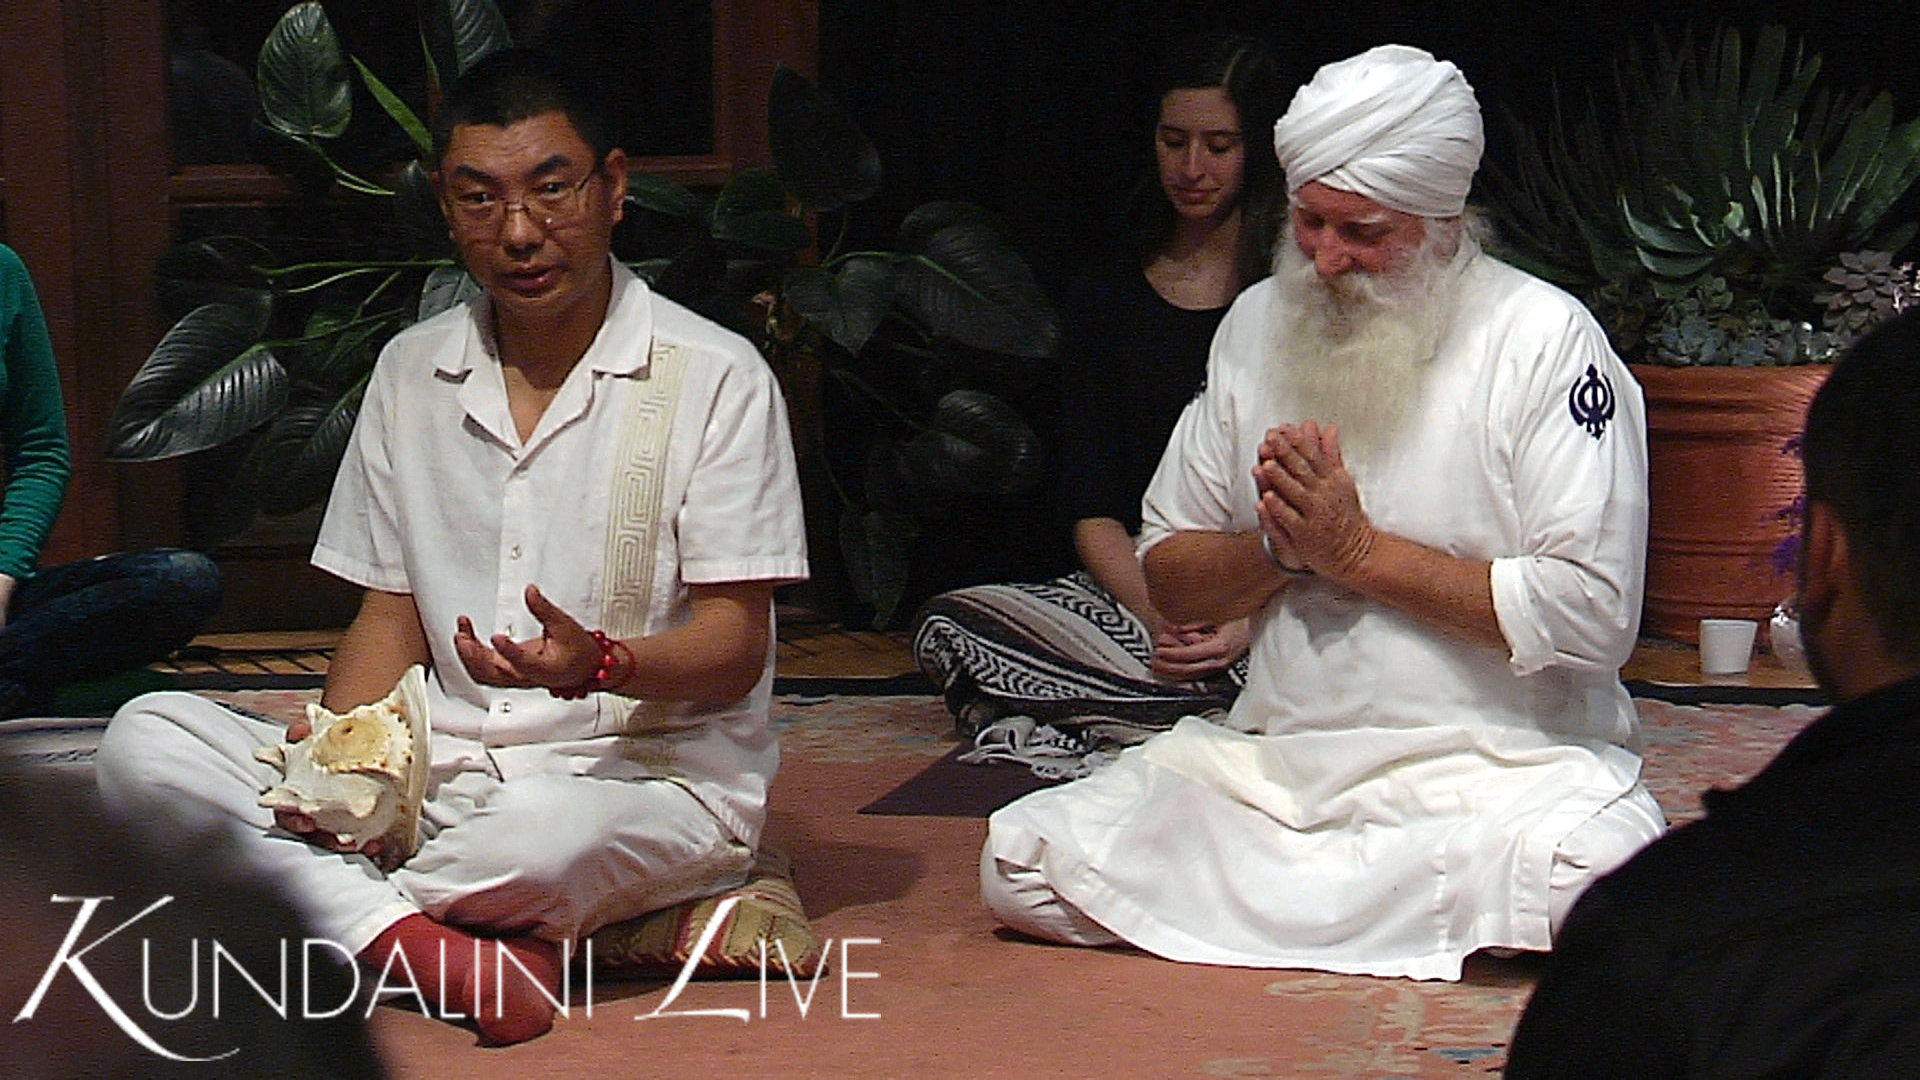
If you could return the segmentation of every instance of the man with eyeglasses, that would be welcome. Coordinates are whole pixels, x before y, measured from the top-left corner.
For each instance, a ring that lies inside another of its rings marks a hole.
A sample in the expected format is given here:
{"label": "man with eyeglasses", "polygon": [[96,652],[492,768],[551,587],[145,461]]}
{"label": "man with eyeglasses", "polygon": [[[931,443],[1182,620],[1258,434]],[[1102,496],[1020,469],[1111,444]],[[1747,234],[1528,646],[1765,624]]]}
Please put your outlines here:
{"label": "man with eyeglasses", "polygon": [[368,590],[333,659],[322,703],[335,713],[384,698],[411,665],[426,665],[433,765],[417,852],[390,873],[377,865],[378,843],[346,844],[297,813],[270,814],[255,801],[276,775],[254,759],[254,749],[301,736],[181,694],[131,702],[113,722],[100,753],[101,786],[118,805],[174,817],[212,805],[260,872],[285,882],[329,939],[352,951],[371,975],[406,969],[446,1019],[472,1019],[489,1043],[531,1039],[551,1026],[569,947],[601,926],[740,885],[758,842],[778,750],[769,724],[773,587],[807,576],[801,504],[784,406],[767,366],[747,341],[658,296],[611,256],[611,231],[623,212],[628,170],[599,93],[554,59],[516,48],[480,60],[448,90],[435,118],[436,184],[461,261],[484,295],[395,336],[375,370],[314,551],[314,563]]}

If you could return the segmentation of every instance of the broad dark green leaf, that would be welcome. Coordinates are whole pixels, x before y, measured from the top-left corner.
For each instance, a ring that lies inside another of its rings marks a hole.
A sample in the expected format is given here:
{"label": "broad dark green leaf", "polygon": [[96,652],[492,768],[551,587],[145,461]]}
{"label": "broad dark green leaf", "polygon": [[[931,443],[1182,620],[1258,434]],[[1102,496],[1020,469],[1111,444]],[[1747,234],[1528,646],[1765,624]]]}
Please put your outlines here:
{"label": "broad dark green leaf", "polygon": [[1039,438],[1020,414],[996,397],[977,390],[963,389],[950,392],[939,400],[927,428],[909,441],[903,452],[903,466],[915,485],[935,491],[974,495],[1006,495],[1029,489],[1042,479],[1044,456]]}
{"label": "broad dark green leaf", "polygon": [[274,253],[254,239],[238,236],[216,236],[168,248],[155,262],[155,283],[162,307],[169,317],[177,319],[193,309],[209,303],[224,302],[248,308],[269,303],[269,281],[259,268],[273,265]]}
{"label": "broad dark green leaf", "polygon": [[311,378],[311,374],[324,368],[340,335],[347,329],[353,318],[352,309],[336,303],[323,305],[310,314],[298,339],[290,345],[281,347],[276,356],[295,378]]}
{"label": "broad dark green leaf", "polygon": [[691,219],[700,209],[699,199],[684,186],[668,179],[630,169],[628,176],[627,198],[630,203],[642,209],[666,215],[678,219]]}
{"label": "broad dark green leaf", "polygon": [[787,210],[787,191],[771,171],[755,169],[736,174],[722,189],[712,209],[711,231],[714,238],[775,252],[795,252],[813,245],[813,234],[807,224]]}
{"label": "broad dark green leaf", "polygon": [[787,189],[806,206],[820,210],[831,210],[872,197],[879,189],[883,173],[878,151],[837,101],[783,63],[777,67],[769,92],[768,116],[770,147],[776,172]]}
{"label": "broad dark green leaf", "polygon": [[735,174],[722,188],[716,199],[713,211],[713,217],[735,216],[768,211],[786,212],[788,194],[776,175],[767,169],[747,169]]}
{"label": "broad dark green leaf", "polygon": [[287,401],[289,375],[268,349],[256,343],[266,327],[267,305],[251,308],[228,304],[209,304],[189,313],[164,336],[122,395],[107,431],[107,458],[118,461],[150,461],[173,457],[217,446],[255,428],[277,414]]}
{"label": "broad dark green leaf", "polygon": [[318,140],[310,136],[289,134],[274,127],[262,115],[254,120],[255,137],[251,143],[257,150],[261,163],[290,180],[306,199],[315,200],[323,198],[333,189],[339,176]]}
{"label": "broad dark green leaf", "polygon": [[912,518],[897,514],[873,513],[868,515],[866,533],[869,546],[874,594],[873,600],[874,614],[872,625],[877,631],[897,626],[904,612],[900,609],[909,583],[914,549],[920,534],[918,523]]}
{"label": "broad dark green leaf", "polygon": [[257,62],[257,80],[262,110],[272,128],[294,137],[335,138],[344,134],[351,118],[352,91],[346,60],[341,45],[320,4],[310,0],[288,10],[276,24],[259,51]]}
{"label": "broad dark green leaf", "polygon": [[630,270],[658,291],[658,280],[671,265],[673,261],[665,256],[641,260],[630,261],[625,264]]}
{"label": "broad dark green leaf", "polygon": [[485,55],[513,44],[510,30],[498,7],[490,0],[420,0],[419,19],[426,55],[435,84],[443,87]]}
{"label": "broad dark green leaf", "polygon": [[1689,255],[1680,255],[1643,248],[1639,252],[1639,259],[1644,267],[1659,277],[1677,281],[1689,279],[1705,271],[1714,264],[1715,254],[1711,252]]}
{"label": "broad dark green leaf", "polygon": [[861,479],[860,495],[868,507],[886,512],[913,516],[920,508],[917,503],[918,491],[907,470],[903,453],[898,445],[886,439],[875,439],[869,450]]}
{"label": "broad dark green leaf", "polygon": [[452,250],[448,227],[438,197],[434,191],[428,170],[418,161],[411,161],[401,171],[396,184],[393,208],[395,221],[416,254],[425,255]]}
{"label": "broad dark green leaf", "polygon": [[649,281],[660,294],[720,322],[719,298],[724,291],[727,268],[726,260],[713,242],[703,238],[674,253]]}
{"label": "broad dark green leaf", "polygon": [[422,158],[431,157],[432,149],[430,135],[419,117],[358,58],[350,58],[368,89],[382,109],[400,126],[414,144],[417,152]]}
{"label": "broad dark green leaf", "polygon": [[798,252],[812,245],[813,235],[806,222],[783,211],[764,211],[715,218],[713,233],[715,238],[770,252]]}
{"label": "broad dark green leaf", "polygon": [[1684,224],[1675,224],[1639,213],[1627,206],[1623,211],[1629,230],[1642,251],[1689,256],[1711,251],[1712,247],[1700,236],[1698,219],[1690,219]]}
{"label": "broad dark green leaf", "polygon": [[867,344],[894,300],[895,277],[890,258],[878,255],[858,255],[845,260],[835,272],[814,266],[795,269],[786,279],[788,301],[801,316],[817,326],[849,353],[858,354]]}
{"label": "broad dark green leaf", "polygon": [[875,629],[888,629],[897,620],[909,580],[914,546],[919,536],[919,526],[911,517],[898,513],[849,507],[842,515],[840,530],[841,545],[850,584],[856,596],[874,609],[872,625]]}
{"label": "broad dark green leaf", "polygon": [[957,200],[937,200],[917,205],[904,217],[897,231],[897,243],[902,251],[921,251],[926,249],[940,232],[950,227],[963,225],[976,227],[992,232],[996,239],[1004,243],[1004,236],[1000,234],[998,220],[991,212],[976,204]]}
{"label": "broad dark green leaf", "polygon": [[246,467],[261,478],[261,508],[270,515],[286,515],[317,504],[327,497],[353,428],[367,386],[365,375],[336,398],[297,405],[284,413],[254,447]]}
{"label": "broad dark green leaf", "polygon": [[995,353],[1031,358],[1051,357],[1057,347],[1060,332],[1057,317],[1024,259],[1014,250],[988,215],[965,204],[935,203],[916,209],[901,226],[901,250],[911,256],[896,265],[898,295],[903,307],[931,334]]}
{"label": "broad dark green leaf", "polygon": [[363,379],[373,366],[379,349],[392,335],[402,320],[399,313],[355,318],[353,308],[327,307],[315,312],[309,320],[297,349],[281,351],[280,358],[295,376],[308,382],[334,389],[350,386]]}
{"label": "broad dark green leaf", "polygon": [[417,310],[417,321],[423,321],[479,296],[483,291],[462,268],[455,264],[432,270],[424,284]]}

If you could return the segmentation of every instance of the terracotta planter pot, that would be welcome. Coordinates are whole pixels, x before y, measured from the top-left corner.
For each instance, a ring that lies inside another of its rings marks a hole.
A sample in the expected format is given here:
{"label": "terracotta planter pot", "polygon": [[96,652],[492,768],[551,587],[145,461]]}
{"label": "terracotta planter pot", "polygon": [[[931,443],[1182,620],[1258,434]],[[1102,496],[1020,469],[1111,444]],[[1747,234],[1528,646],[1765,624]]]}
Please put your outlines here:
{"label": "terracotta planter pot", "polygon": [[1807,406],[1830,370],[1829,366],[1678,368],[1637,364],[1631,366],[1645,393],[1649,433],[1650,523],[1642,633],[1697,643],[1699,619],[1709,617],[1766,620],[1792,587],[1791,579],[1776,572],[1769,560],[1794,524],[1777,516],[1802,489],[1801,465],[1796,455],[1784,452],[1785,443],[1800,431]]}

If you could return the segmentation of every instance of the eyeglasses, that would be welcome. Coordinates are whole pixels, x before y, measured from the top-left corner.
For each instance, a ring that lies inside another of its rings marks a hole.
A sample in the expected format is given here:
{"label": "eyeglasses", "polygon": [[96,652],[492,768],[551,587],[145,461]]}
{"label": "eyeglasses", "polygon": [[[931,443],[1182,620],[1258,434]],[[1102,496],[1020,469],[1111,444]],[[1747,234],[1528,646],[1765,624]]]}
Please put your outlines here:
{"label": "eyeglasses", "polygon": [[541,182],[519,200],[507,200],[486,189],[476,189],[451,193],[449,200],[451,224],[460,231],[471,233],[495,232],[514,210],[524,211],[534,222],[549,230],[564,228],[577,222],[583,213],[585,188],[601,171],[595,168],[576,182],[553,180]]}

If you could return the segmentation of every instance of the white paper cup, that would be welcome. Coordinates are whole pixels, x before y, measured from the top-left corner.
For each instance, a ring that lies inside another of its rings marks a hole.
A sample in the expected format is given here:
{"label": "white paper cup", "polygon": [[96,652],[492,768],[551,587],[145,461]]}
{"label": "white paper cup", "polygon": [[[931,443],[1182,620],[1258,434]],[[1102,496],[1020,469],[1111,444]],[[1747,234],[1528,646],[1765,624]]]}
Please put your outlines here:
{"label": "white paper cup", "polygon": [[1758,625],[1755,620],[1709,618],[1700,620],[1699,645],[1701,669],[1703,674],[1737,674],[1748,670]]}

